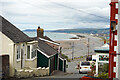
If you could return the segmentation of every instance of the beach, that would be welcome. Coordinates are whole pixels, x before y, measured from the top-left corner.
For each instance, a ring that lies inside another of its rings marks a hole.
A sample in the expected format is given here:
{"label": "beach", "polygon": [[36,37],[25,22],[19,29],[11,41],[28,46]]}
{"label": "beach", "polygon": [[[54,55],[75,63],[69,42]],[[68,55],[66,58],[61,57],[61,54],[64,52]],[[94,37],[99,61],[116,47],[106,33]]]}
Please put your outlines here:
{"label": "beach", "polygon": [[[60,45],[62,48],[62,53],[68,56],[68,58],[72,58],[72,50],[74,53],[73,52],[74,57],[78,57],[88,55],[88,43],[89,43],[89,54],[92,55],[90,54],[95,54],[94,49],[95,47],[99,47],[103,45],[104,44],[101,38],[92,36],[93,35],[87,34],[77,33],[73,33],[71,34],[78,35],[80,36],[79,39],[64,40],[60,40],[56,42],[60,43]],[[88,38],[89,38],[89,42],[88,42]],[[84,37],[80,37],[82,36],[84,36]]]}

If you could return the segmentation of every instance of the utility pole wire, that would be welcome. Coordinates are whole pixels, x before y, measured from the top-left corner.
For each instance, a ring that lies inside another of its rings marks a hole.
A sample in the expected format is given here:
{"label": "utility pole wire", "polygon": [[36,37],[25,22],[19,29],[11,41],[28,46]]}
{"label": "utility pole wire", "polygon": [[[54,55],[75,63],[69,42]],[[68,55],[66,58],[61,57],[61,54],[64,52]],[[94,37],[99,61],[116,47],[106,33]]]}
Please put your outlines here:
{"label": "utility pole wire", "polygon": [[[66,8],[72,9],[72,10],[77,10],[78,12],[83,12],[83,13],[86,13],[90,15],[95,16],[100,18],[103,19],[103,20],[99,20],[99,22],[104,22],[104,20],[105,18],[101,16],[98,16],[99,15],[91,14],[91,13],[86,12],[82,10],[79,10],[71,7],[73,7],[66,6],[62,4],[56,3],[56,2],[53,2],[48,0],[46,0],[60,6],[59,6],[66,7]],[[41,9],[41,7],[34,5],[30,3],[25,1],[21,1],[23,2],[26,3],[32,6]],[[87,23],[94,23],[94,22],[98,22],[96,20],[91,20],[91,21],[84,21],[86,23],[87,22]],[[50,12],[54,13],[55,15],[57,15],[58,16],[57,14],[55,14],[56,13],[55,11],[53,12],[53,11],[50,11]],[[105,20],[107,22],[109,23],[109,19],[108,20]],[[48,8],[42,7],[42,8],[44,8],[44,9],[48,9]],[[47,11],[48,13],[49,11]],[[104,19],[103,18],[104,18]],[[107,18],[106,19],[107,19]]]}
{"label": "utility pole wire", "polygon": [[68,6],[58,3],[48,0],[46,0],[57,5],[68,8],[73,10],[77,10],[78,12],[82,12],[93,16],[101,18],[106,20],[110,20],[106,18],[101,16],[90,13],[87,12],[80,9],[78,9]]}

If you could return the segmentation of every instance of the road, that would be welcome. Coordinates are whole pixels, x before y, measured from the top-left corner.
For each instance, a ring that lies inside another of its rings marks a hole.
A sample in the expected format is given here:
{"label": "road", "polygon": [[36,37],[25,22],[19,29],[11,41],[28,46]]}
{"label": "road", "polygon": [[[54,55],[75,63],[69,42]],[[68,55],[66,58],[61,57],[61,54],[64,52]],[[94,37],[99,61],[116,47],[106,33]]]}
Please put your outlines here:
{"label": "road", "polygon": [[76,69],[75,68],[80,60],[74,60],[76,61],[68,62],[68,66],[67,71],[69,73],[79,74],[79,71]]}
{"label": "road", "polygon": [[75,68],[79,61],[85,61],[85,57],[84,59],[71,61],[72,62],[67,62],[68,66],[67,70],[66,68],[66,73],[62,72],[56,72],[53,76],[49,76],[49,78],[73,78],[78,79],[88,74],[79,74],[79,71],[76,69]]}

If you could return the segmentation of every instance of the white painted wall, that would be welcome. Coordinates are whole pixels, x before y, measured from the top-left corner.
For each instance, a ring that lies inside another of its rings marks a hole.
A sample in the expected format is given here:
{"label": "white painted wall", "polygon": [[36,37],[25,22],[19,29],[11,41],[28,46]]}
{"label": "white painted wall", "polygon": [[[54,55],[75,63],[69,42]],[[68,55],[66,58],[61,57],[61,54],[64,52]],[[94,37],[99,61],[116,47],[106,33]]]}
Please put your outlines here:
{"label": "white painted wall", "polygon": [[96,54],[94,55],[92,55],[92,60],[95,59],[96,61]]}
{"label": "white painted wall", "polygon": [[96,75],[98,75],[98,63],[109,63],[109,61],[99,61],[99,55],[105,55],[109,56],[109,54],[107,53],[96,53]]}
{"label": "white painted wall", "polygon": [[1,42],[0,45],[2,45],[0,49],[1,53],[0,51],[0,55],[7,54],[9,55],[9,61],[10,59],[9,63],[11,64],[10,67],[10,76],[13,76],[14,72],[13,68],[15,67],[11,65],[13,65],[13,57],[14,53],[13,55],[14,49],[13,51],[14,47],[14,42],[11,40],[5,35],[1,32],[0,33],[1,38],[0,41],[1,39],[0,43],[1,41],[2,43]]}

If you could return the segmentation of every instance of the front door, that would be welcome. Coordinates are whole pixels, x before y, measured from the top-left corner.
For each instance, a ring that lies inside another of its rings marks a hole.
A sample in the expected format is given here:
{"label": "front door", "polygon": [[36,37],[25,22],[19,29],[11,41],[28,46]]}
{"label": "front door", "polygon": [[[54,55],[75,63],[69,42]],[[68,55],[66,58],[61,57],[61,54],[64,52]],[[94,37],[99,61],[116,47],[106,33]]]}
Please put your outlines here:
{"label": "front door", "polygon": [[24,57],[24,49],[21,49],[21,69],[25,67],[24,66],[25,61],[23,60],[25,60]]}

